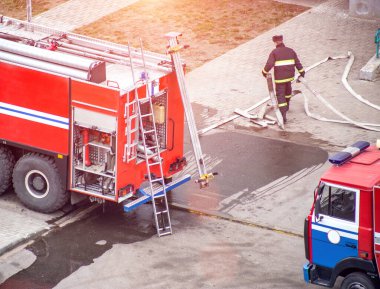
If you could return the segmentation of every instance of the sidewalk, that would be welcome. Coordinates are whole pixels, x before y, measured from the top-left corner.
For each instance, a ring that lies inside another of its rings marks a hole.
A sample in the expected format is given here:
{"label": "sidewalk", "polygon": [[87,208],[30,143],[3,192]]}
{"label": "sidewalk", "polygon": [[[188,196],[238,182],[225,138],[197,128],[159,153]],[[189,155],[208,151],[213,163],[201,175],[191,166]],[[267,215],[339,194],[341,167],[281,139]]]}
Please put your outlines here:
{"label": "sidewalk", "polygon": [[28,209],[21,204],[14,193],[7,193],[1,196],[0,201],[0,256],[7,251],[21,243],[31,238],[44,232],[50,228],[48,222],[60,217],[65,213],[63,211],[59,211],[53,214],[43,214],[34,212]]}
{"label": "sidewalk", "polygon": [[[329,56],[342,55],[351,50],[356,58],[350,73],[348,81],[357,92],[370,101],[379,105],[380,101],[377,93],[380,89],[380,82],[370,82],[358,80],[360,68],[375,54],[375,46],[373,42],[374,34],[379,26],[379,22],[353,18],[348,15],[348,0],[330,0],[306,12],[205,64],[187,75],[188,88],[193,102],[217,111],[217,115],[204,119],[204,127],[233,114],[236,108],[246,109],[266,97],[267,93],[266,82],[261,75],[261,71],[273,46],[271,39],[272,35],[283,34],[285,44],[295,49],[304,66],[309,66]],[[297,134],[306,145],[312,139],[327,144],[326,148],[346,146],[359,139],[367,140],[373,143],[380,137],[378,132],[368,131],[348,125],[321,122],[307,117],[304,111],[302,96],[297,96],[293,99],[288,118],[286,132],[279,135],[279,131],[274,125],[269,129],[259,130],[260,135],[271,137],[290,137]],[[337,108],[350,117],[358,121],[374,123],[380,123],[380,113],[374,109],[360,103],[346,91],[340,80],[348,60],[339,60],[324,64],[308,73],[306,77],[312,87],[321,94]],[[331,113],[311,95],[307,94],[311,101],[310,105],[313,112],[329,118],[340,119]],[[236,125],[252,133],[256,131],[246,119],[240,118],[222,127],[228,129],[234,129]],[[300,84],[294,85],[294,89],[303,89]]]}
{"label": "sidewalk", "polygon": [[139,0],[91,0],[91,2],[80,0],[71,0],[67,2],[43,13],[33,17],[33,22],[43,25],[55,27],[65,31],[70,31],[93,22],[105,16],[130,5],[138,1]]}

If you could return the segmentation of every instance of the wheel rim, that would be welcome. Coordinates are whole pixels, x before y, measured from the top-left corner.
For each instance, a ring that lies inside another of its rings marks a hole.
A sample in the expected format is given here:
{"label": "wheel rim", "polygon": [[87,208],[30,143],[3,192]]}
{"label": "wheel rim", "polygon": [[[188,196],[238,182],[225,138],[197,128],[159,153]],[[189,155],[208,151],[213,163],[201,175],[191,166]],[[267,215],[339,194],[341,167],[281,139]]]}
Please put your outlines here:
{"label": "wheel rim", "polygon": [[366,289],[366,287],[362,284],[358,282],[354,282],[347,288],[350,289]]}
{"label": "wheel rim", "polygon": [[45,197],[49,192],[49,183],[47,178],[45,174],[44,175],[41,171],[35,170],[31,170],[33,171],[28,172],[25,178],[25,186],[29,194],[36,198],[40,199]]}

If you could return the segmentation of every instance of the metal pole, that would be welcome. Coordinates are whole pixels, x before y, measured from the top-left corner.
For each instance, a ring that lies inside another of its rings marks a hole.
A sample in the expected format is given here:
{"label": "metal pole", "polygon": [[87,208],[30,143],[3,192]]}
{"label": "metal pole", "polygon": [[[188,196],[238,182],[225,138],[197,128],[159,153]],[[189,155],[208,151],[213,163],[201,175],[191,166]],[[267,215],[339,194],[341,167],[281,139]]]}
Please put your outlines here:
{"label": "metal pole", "polygon": [[28,22],[32,22],[32,1],[30,0],[26,0],[27,10],[27,20]]}

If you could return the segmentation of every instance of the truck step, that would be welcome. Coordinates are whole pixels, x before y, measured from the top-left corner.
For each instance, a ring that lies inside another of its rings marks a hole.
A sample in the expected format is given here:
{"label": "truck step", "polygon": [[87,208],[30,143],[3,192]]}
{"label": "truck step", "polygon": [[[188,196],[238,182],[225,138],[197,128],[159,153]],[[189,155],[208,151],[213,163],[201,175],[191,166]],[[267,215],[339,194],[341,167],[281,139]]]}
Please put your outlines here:
{"label": "truck step", "polygon": [[[152,194],[149,186],[148,188],[140,189],[140,192],[144,195],[139,198],[129,203],[124,205],[124,210],[125,212],[129,212],[138,207],[148,202],[152,199]],[[191,179],[191,176],[187,174],[167,184],[166,185],[166,191],[170,191],[187,182]],[[153,190],[153,194],[155,198],[162,196],[163,196],[163,187],[160,185],[156,185]]]}

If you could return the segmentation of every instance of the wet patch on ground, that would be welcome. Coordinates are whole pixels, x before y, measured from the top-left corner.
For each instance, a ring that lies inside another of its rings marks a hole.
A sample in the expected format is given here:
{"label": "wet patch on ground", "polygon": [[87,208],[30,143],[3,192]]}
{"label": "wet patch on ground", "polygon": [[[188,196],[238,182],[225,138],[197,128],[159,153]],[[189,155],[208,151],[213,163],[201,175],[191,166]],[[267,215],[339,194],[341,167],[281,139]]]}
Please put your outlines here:
{"label": "wet patch on ground", "polygon": [[[274,139],[260,137],[245,133],[222,131],[217,133],[202,136],[200,140],[204,154],[212,159],[217,159],[216,166],[207,169],[218,172],[218,176],[211,182],[208,188],[200,190],[197,185],[192,182],[181,187],[173,197],[174,202],[187,206],[201,209],[212,210],[219,210],[221,201],[233,195],[242,197],[274,181],[282,178],[286,176],[291,176],[304,169],[318,166],[326,162],[328,155],[326,151],[317,147],[310,146]],[[189,142],[185,148],[185,152],[192,149]],[[195,165],[191,163],[187,165],[194,171]]]}
{"label": "wet patch on ground", "polygon": [[[91,213],[85,220],[68,225],[63,228],[56,229],[48,234],[37,239],[33,244],[29,245],[26,249],[30,251],[36,255],[37,259],[31,266],[17,273],[0,285],[0,289],[9,289],[28,288],[39,289],[52,288],[65,278],[83,266],[89,265],[97,258],[112,248],[113,244],[128,244],[145,240],[152,237],[156,232],[152,225],[152,210],[151,206],[143,206],[135,212],[129,213],[124,213],[121,206],[117,206],[109,203],[104,214],[100,208]],[[105,268],[106,271],[111,268]]]}
{"label": "wet patch on ground", "polygon": [[205,123],[208,123],[208,120],[216,115],[217,115],[218,111],[215,109],[211,107],[206,106],[196,103],[192,103],[192,108],[196,124],[197,127],[201,127],[205,125]]}
{"label": "wet patch on ground", "polygon": [[231,124],[228,128],[246,133],[252,133],[253,135],[268,138],[276,139],[284,141],[292,142],[309,146],[316,146],[324,149],[330,151],[340,150],[342,147],[337,147],[329,143],[329,142],[318,139],[310,132],[296,132],[284,130],[276,129],[258,127],[257,125],[244,126],[235,124]]}

